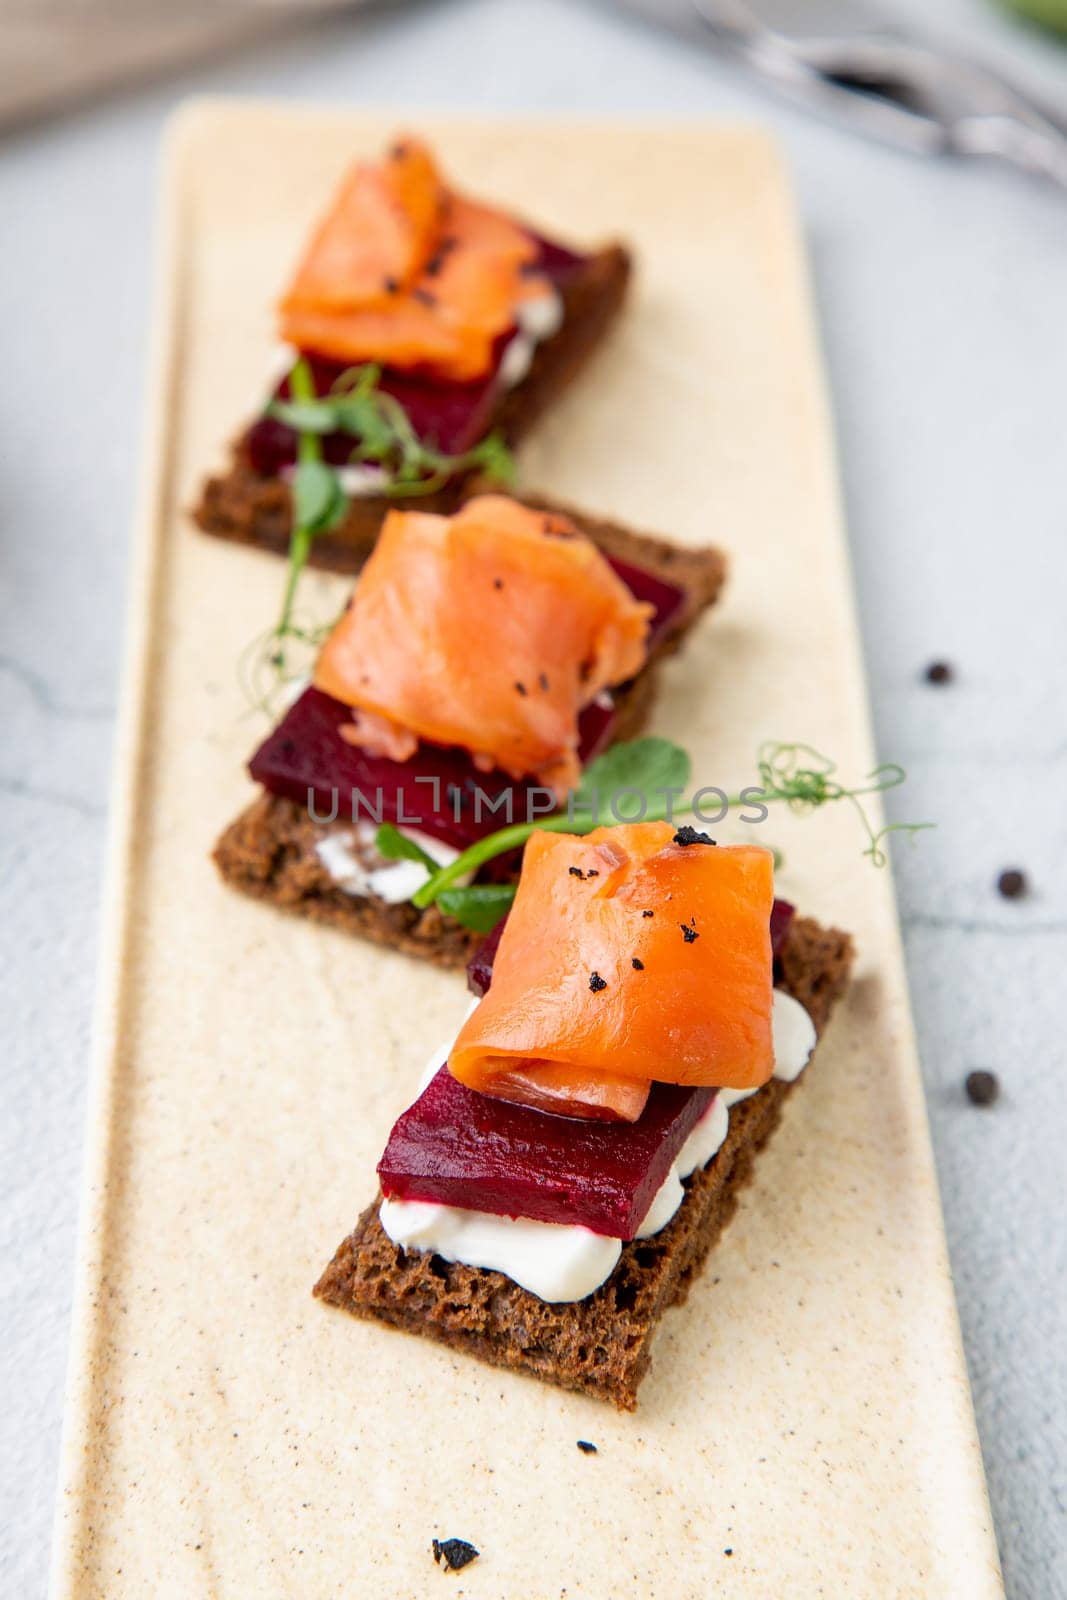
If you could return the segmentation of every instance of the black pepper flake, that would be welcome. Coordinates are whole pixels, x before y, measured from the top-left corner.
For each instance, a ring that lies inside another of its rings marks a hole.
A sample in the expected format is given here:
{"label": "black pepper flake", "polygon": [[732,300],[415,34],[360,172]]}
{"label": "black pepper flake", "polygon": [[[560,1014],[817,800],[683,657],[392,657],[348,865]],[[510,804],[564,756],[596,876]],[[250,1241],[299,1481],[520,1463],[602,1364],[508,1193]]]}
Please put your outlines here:
{"label": "black pepper flake", "polygon": [[525,697],[527,694],[526,686],[520,681],[516,681],[514,685],[515,690],[520,694],[518,695]]}
{"label": "black pepper flake", "polygon": [[724,1550],[724,1555],[728,1557],[732,1557],[733,1551],[732,1547],[725,1547]]}
{"label": "black pepper flake", "polygon": [[691,944],[699,938],[699,934],[695,927],[691,924],[679,924],[684,940],[687,944]]}
{"label": "black pepper flake", "polygon": [[576,1441],[578,1449],[583,1453],[588,1455],[598,1453],[598,1447],[593,1443],[587,1440],[581,1439]]}
{"label": "black pepper flake", "polygon": [[461,1570],[477,1559],[480,1553],[478,1549],[469,1542],[459,1538],[450,1538],[440,1541],[434,1537],[432,1541],[432,1550],[435,1563],[443,1564],[445,1572]]}
{"label": "black pepper flake", "polygon": [[394,160],[399,160],[406,156],[408,149],[408,145],[401,141],[393,144],[390,149],[390,157]]}
{"label": "black pepper flake", "polygon": [[999,1094],[999,1081],[994,1073],[984,1070],[977,1070],[969,1073],[965,1081],[965,1090],[971,1102],[979,1106],[988,1106],[995,1102]]}
{"label": "black pepper flake", "polygon": [[673,842],[684,847],[698,844],[705,845],[714,845],[715,841],[707,834],[699,831],[689,825],[684,825],[673,835]]}
{"label": "black pepper flake", "polygon": [[383,279],[383,286],[387,294],[394,295],[399,292],[399,281],[394,277],[388,276]]}
{"label": "black pepper flake", "polygon": [[608,987],[607,982],[602,978],[598,972],[594,970],[590,975],[589,980],[589,988],[591,992],[596,993],[603,991]]}
{"label": "black pepper flake", "polygon": [[586,877],[590,879],[599,877],[599,873],[598,869],[589,869],[586,874]]}
{"label": "black pepper flake", "polygon": [[546,673],[541,672],[538,679],[539,685],[543,692],[547,692],[549,689],[549,680]]}
{"label": "black pepper flake", "polygon": [[1000,895],[1008,899],[1016,899],[1024,897],[1028,891],[1028,884],[1025,874],[1019,869],[1012,868],[1003,870],[999,875],[997,881],[997,888]]}
{"label": "black pepper flake", "polygon": [[421,287],[416,287],[412,292],[412,298],[418,302],[428,307],[434,307],[437,303],[437,297],[430,291]]}
{"label": "black pepper flake", "polygon": [[581,880],[584,880],[585,874],[582,869],[573,865],[568,868],[569,875],[576,877]]}
{"label": "black pepper flake", "polygon": [[542,521],[542,532],[544,536],[566,540],[573,537],[573,531],[570,526],[550,516],[545,516]]}
{"label": "black pepper flake", "polygon": [[502,578],[496,576],[493,580],[494,589],[498,590],[502,590],[504,586],[504,582]]}
{"label": "black pepper flake", "polygon": [[654,913],[653,909],[646,909],[642,911],[642,918],[649,918],[653,917]]}
{"label": "black pepper flake", "polygon": [[640,959],[635,957],[632,960],[631,964],[633,969],[639,971],[644,971],[644,964]]}
{"label": "black pepper flake", "polygon": [[426,277],[436,277],[440,272],[443,265],[443,257],[440,251],[427,260],[423,270]]}
{"label": "black pepper flake", "polygon": [[940,659],[929,664],[926,668],[923,675],[927,683],[940,686],[950,683],[954,676],[952,666],[947,662]]}

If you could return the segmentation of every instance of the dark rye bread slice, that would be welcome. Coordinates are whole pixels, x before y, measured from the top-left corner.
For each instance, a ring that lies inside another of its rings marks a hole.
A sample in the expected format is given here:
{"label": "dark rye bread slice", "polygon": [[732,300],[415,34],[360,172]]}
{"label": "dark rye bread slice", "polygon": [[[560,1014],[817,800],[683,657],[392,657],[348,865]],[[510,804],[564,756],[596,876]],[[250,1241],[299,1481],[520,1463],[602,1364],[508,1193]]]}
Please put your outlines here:
{"label": "dark rye bread slice", "polygon": [[[304,805],[265,791],[221,834],[212,856],[224,880],[239,891],[273,905],[449,969],[463,968],[485,935],[466,928],[433,906],[421,910],[408,902],[389,904],[382,900],[350,894],[337,885],[321,863],[315,846],[331,831],[349,832],[344,826],[315,823]],[[619,739],[634,737],[643,728],[655,689],[655,669],[649,667],[617,696]]]}
{"label": "dark rye bread slice", "polygon": [[[330,829],[313,821],[304,806],[264,791],[219,837],[213,856],[224,881],[247,895],[448,968],[463,967],[481,938],[432,907],[420,910],[407,902],[397,905],[352,895],[337,886],[320,861],[315,848]],[[635,737],[646,725],[655,692],[658,663],[678,647],[688,629],[716,599],[725,577],[725,558],[714,548],[687,549],[539,498],[523,497],[525,502],[546,510],[562,510],[606,552],[664,578],[684,591],[685,602],[658,641],[646,667],[631,682],[614,691],[617,711],[615,738],[620,741]]]}
{"label": "dark rye bread slice", "polygon": [[[538,346],[526,377],[503,395],[489,423],[514,447],[569,383],[595,350],[622,306],[631,272],[631,258],[624,247],[616,243],[589,257],[586,266],[561,289],[564,314],[559,332]],[[283,555],[287,552],[291,525],[290,488],[278,478],[259,475],[249,463],[245,432],[235,442],[228,472],[208,478],[192,517],[204,532]],[[338,527],[314,540],[309,558],[313,565],[337,572],[357,572],[372,547],[386,511],[407,505],[426,512],[450,512],[471,490],[472,478],[455,480],[438,493],[409,500],[381,496],[355,497]]]}
{"label": "dark rye bread slice", "polygon": [[[712,1162],[685,1181],[686,1197],[672,1221],[653,1238],[627,1243],[613,1275],[586,1301],[548,1305],[500,1273],[447,1262],[428,1252],[406,1251],[392,1243],[377,1220],[380,1195],[362,1215],[353,1233],[343,1242],[314,1289],[316,1297],[359,1316],[430,1337],[491,1364],[523,1371],[544,1380],[633,1411],[639,1386],[648,1369],[654,1332],[666,1308],[683,1302],[706,1257],[736,1210],[740,1193],[753,1174],[755,1157],[777,1127],[785,1100],[795,1086],[775,1080],[731,1110],[728,1136]],[[821,1039],[834,1005],[847,985],[854,950],[848,935],[805,918],[796,918],[781,956],[778,985],[806,1007]]]}

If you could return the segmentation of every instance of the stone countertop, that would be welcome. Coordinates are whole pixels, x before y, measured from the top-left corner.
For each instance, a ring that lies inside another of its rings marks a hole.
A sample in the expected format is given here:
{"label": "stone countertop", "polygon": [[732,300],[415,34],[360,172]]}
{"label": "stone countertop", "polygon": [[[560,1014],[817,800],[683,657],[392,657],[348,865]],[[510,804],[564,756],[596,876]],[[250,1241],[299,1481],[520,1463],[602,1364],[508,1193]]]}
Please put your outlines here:
{"label": "stone countertop", "polygon": [[[738,74],[603,0],[450,0],[308,27],[289,38],[10,136],[0,147],[0,285],[7,373],[1,388],[0,704],[6,736],[0,756],[3,988],[9,1017],[0,1154],[4,1257],[1,1346],[6,1380],[0,1427],[0,1593],[27,1596],[44,1592],[60,1430],[112,735],[146,354],[158,138],[167,112],[187,93],[220,91],[336,101],[760,118],[778,133],[794,175],[810,246],[832,389],[879,753],[909,768],[895,816],[938,821],[937,832],[895,850],[901,914],[962,1326],[1011,1600],[1062,1600],[1067,1594],[1067,1365],[1067,1230],[1063,1225],[1066,1049],[1054,1013],[1067,946],[1067,832],[1058,785],[1067,775],[1067,692],[1063,616],[1067,585],[1067,523],[1062,470],[1067,358],[1067,197],[995,170],[923,163],[853,139],[772,102]],[[943,0],[939,23],[1067,103],[1067,54],[973,0]],[[1003,1093],[990,1110],[969,1104],[962,1079],[978,1066],[997,1071]],[[1002,900],[994,884],[1003,866],[1024,867],[1033,889],[1023,900]],[[954,664],[954,682],[931,688],[922,671],[936,657]]]}

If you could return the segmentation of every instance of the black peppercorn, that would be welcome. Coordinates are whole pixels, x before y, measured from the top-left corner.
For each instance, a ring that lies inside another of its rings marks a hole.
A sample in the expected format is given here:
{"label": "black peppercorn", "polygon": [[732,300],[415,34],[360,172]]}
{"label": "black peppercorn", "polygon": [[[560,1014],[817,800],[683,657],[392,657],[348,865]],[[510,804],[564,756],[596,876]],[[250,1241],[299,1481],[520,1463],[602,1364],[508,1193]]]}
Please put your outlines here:
{"label": "black peppercorn", "polygon": [[999,1093],[999,1081],[994,1073],[984,1070],[978,1070],[970,1072],[965,1081],[965,1087],[968,1097],[973,1104],[980,1106],[987,1106],[994,1103]]}

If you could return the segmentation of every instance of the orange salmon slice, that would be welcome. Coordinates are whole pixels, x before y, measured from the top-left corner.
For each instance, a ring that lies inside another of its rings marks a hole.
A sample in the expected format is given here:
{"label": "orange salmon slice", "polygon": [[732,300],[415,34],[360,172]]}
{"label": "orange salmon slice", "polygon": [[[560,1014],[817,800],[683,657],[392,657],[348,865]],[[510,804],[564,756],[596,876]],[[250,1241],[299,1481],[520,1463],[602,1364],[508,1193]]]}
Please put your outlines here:
{"label": "orange salmon slice", "polygon": [[539,249],[530,234],[509,217],[452,192],[443,181],[429,150],[417,140],[407,139],[395,145],[383,163],[359,163],[350,170],[314,234],[279,307],[279,332],[284,341],[334,360],[353,363],[374,362],[397,368],[425,367],[452,381],[474,381],[490,371],[497,339],[515,324],[518,306],[526,300],[553,292],[543,275],[528,271]]}
{"label": "orange salmon slice", "polygon": [[570,1116],[637,1119],[653,1082],[752,1089],[765,1083],[773,1071],[772,1011],[773,969],[769,922],[773,896],[773,856],[761,847],[676,843],[673,824],[652,821],[599,829],[585,836],[536,832],[526,845],[518,890],[494,960],[492,985],[457,1037],[448,1065],[454,1076],[472,1089]]}
{"label": "orange salmon slice", "polygon": [[471,499],[454,517],[395,512],[388,515],[350,606],[327,639],[315,668],[314,685],[353,708],[353,722],[344,735],[373,752],[402,762],[413,754],[418,740],[467,748],[483,771],[498,767],[512,777],[533,777],[562,796],[578,777],[579,714],[603,689],[633,677],[644,664],[651,606],[636,600],[596,547],[567,518],[530,509],[502,495]]}

